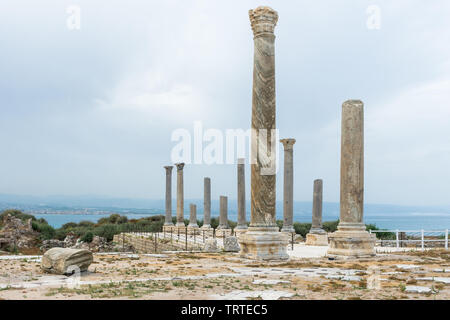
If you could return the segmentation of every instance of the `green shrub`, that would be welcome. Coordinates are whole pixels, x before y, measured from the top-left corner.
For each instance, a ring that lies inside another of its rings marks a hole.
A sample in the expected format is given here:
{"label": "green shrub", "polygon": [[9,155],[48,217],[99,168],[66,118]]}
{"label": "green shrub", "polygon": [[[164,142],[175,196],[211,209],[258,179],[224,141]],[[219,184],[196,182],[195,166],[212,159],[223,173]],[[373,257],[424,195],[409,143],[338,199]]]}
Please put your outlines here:
{"label": "green shrub", "polygon": [[63,225],[62,225],[61,229],[70,229],[75,228],[79,225],[78,224],[73,222],[68,222],[70,223],[67,223]]}
{"label": "green shrub", "polygon": [[95,223],[90,221],[82,221],[78,223],[78,227],[91,228],[95,226]]}
{"label": "green shrub", "polygon": [[279,229],[280,229],[280,231],[283,226],[283,220],[276,220],[276,223]]}
{"label": "green shrub", "polygon": [[339,225],[339,220],[337,220],[335,221],[323,222],[323,229],[327,232],[335,232],[337,229],[338,223]]}
{"label": "green shrub", "polygon": [[47,224],[40,223],[36,221],[33,221],[32,224],[32,229],[40,233],[40,239],[43,240],[47,240],[54,239],[56,232],[54,228]]}
{"label": "green shrub", "polygon": [[[396,234],[391,232],[375,232],[377,239],[386,240],[392,240],[396,239]],[[366,228],[367,231],[372,230],[381,230],[374,224],[368,224],[367,223]]]}
{"label": "green shrub", "polygon": [[96,235],[107,239],[107,241],[112,241],[115,234],[119,234],[120,232],[120,230],[116,225],[112,224],[105,224],[95,228],[94,233]]}
{"label": "green shrub", "polygon": [[302,237],[306,237],[306,235],[309,231],[311,228],[311,223],[303,223],[295,222],[293,225],[294,229],[296,233],[296,234],[300,234]]}
{"label": "green shrub", "polygon": [[211,227],[215,229],[216,228],[219,226],[219,219],[214,217],[212,217],[211,220]]}
{"label": "green shrub", "polygon": [[55,230],[55,235],[54,237],[59,240],[64,240],[68,233],[68,231],[62,228],[60,228]]}
{"label": "green shrub", "polygon": [[92,232],[88,231],[90,232],[85,233],[81,238],[81,241],[89,243],[93,242],[92,241],[94,236]]}

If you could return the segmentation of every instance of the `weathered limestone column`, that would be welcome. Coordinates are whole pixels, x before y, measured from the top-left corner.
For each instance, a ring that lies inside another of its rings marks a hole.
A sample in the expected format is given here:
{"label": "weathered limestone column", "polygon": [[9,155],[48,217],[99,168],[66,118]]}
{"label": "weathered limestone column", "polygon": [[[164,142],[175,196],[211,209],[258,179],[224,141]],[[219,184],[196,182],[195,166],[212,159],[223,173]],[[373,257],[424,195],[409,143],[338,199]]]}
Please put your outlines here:
{"label": "weathered limestone column", "polygon": [[211,222],[211,181],[209,177],[205,177],[204,180],[204,221],[201,229],[209,232],[210,230],[212,233]]}
{"label": "weathered limestone column", "polygon": [[279,141],[283,144],[284,150],[284,189],[283,212],[283,223],[282,232],[293,233],[295,232],[293,225],[293,146],[297,140],[293,139],[283,139]]}
{"label": "weathered limestone column", "polygon": [[363,222],[363,203],[364,181],[364,162],[363,105],[362,101],[356,100],[350,100],[343,103],[342,110],[341,156],[340,199],[340,220],[337,231],[330,235],[330,246],[328,252],[329,255],[357,256],[369,256],[375,254],[374,248],[375,240],[369,235]]}
{"label": "weathered limestone column", "polygon": [[323,230],[322,225],[322,214],[323,182],[320,178],[314,181],[313,196],[312,219],[312,225],[310,231],[306,237],[306,245],[321,246],[328,246],[328,238],[327,233]]}
{"label": "weathered limestone column", "polygon": [[188,228],[189,233],[193,234],[194,232],[197,233],[199,228],[197,221],[196,206],[195,204],[190,204],[190,217],[189,221]]}
{"label": "weathered limestone column", "polygon": [[[276,198],[276,180],[275,171],[269,168],[276,168],[276,156],[270,151],[278,146],[271,146],[277,143],[274,137],[276,126],[275,117],[276,113],[275,94],[275,38],[274,31],[278,18],[278,13],[271,8],[262,6],[248,12],[254,36],[254,56],[252,110],[252,132],[251,187],[251,218],[249,230],[240,238],[241,256],[246,258],[266,260],[281,260],[289,259],[286,250],[288,242],[286,235],[280,233],[276,224],[275,210]],[[268,152],[264,151],[264,144]]]}
{"label": "weathered limestone column", "polygon": [[238,206],[237,204],[238,214],[238,218],[237,225],[235,229],[235,232],[240,235],[244,232],[246,232],[248,228],[246,218],[246,210],[245,187],[245,159],[238,159],[237,174],[237,198]]}
{"label": "weathered limestone column", "polygon": [[225,232],[225,235],[229,235],[231,234],[231,230],[228,223],[228,197],[224,196],[220,196],[220,208],[219,225],[216,230],[216,236],[220,237],[221,235],[222,237]]}
{"label": "weathered limestone column", "polygon": [[172,228],[173,227],[172,216],[172,172],[173,166],[165,166],[166,174],[166,183],[165,204],[165,218],[164,229],[168,230]]}
{"label": "weathered limestone column", "polygon": [[175,164],[177,168],[177,220],[176,227],[179,228],[183,228],[185,227],[184,218],[184,195],[183,174],[183,169],[185,164],[183,163],[179,163]]}

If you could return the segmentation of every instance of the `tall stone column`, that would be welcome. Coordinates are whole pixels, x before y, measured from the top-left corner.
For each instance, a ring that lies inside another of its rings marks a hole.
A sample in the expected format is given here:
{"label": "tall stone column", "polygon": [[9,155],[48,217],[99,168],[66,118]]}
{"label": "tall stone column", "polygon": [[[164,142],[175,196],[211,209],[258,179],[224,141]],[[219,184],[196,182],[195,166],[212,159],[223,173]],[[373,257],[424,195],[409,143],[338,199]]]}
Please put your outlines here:
{"label": "tall stone column", "polygon": [[177,168],[177,220],[176,227],[185,227],[184,220],[184,192],[183,173],[184,163],[179,163],[175,164]]}
{"label": "tall stone column", "polygon": [[247,230],[248,226],[247,227],[246,215],[245,182],[245,159],[240,158],[242,159],[238,159],[237,174],[237,191],[238,213],[238,223],[236,229],[240,232],[243,230]]}
{"label": "tall stone column", "polygon": [[199,228],[198,225],[197,221],[196,206],[195,204],[190,204],[190,216],[188,228],[189,230],[190,228],[192,233],[192,229],[196,229],[195,230]]}
{"label": "tall stone column", "polygon": [[279,141],[283,144],[284,150],[284,189],[283,212],[283,223],[282,232],[293,233],[295,232],[293,225],[293,146],[297,140],[293,139],[283,139]]}
{"label": "tall stone column", "polygon": [[363,105],[362,101],[356,100],[350,100],[343,103],[342,108],[341,158],[340,197],[340,220],[337,231],[330,235],[330,246],[328,252],[329,255],[357,256],[366,256],[375,255],[374,246],[375,240],[369,235],[363,222],[363,204],[364,182],[364,146]]}
{"label": "tall stone column", "polygon": [[166,174],[166,183],[165,204],[165,221],[164,226],[167,227],[171,227],[173,226],[172,217],[172,172],[173,166],[165,166]]}
{"label": "tall stone column", "polygon": [[211,181],[209,177],[205,177],[204,180],[204,220],[203,224],[202,229],[211,229]]}
{"label": "tall stone column", "polygon": [[275,210],[276,198],[276,181],[275,170],[265,170],[269,167],[275,168],[276,155],[272,153],[272,144],[277,143],[274,137],[276,127],[275,116],[276,112],[275,95],[275,38],[274,31],[278,18],[278,13],[271,8],[262,6],[248,12],[254,36],[253,94],[252,99],[252,132],[251,191],[251,213],[250,226],[247,232],[240,238],[241,256],[253,259],[272,260],[289,259],[286,250],[288,242],[287,237],[279,232],[276,222]]}
{"label": "tall stone column", "polygon": [[322,213],[323,183],[321,179],[314,180],[313,196],[312,219],[312,225],[310,231],[306,237],[306,245],[321,246],[328,246],[328,240],[327,233],[322,228]]}

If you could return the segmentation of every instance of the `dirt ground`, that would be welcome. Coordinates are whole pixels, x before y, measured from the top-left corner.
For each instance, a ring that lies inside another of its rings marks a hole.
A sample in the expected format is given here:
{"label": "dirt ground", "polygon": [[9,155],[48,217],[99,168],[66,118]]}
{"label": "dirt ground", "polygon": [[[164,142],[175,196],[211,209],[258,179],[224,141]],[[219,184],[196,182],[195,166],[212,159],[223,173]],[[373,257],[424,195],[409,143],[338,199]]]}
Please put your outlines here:
{"label": "dirt ground", "polygon": [[[286,263],[266,263],[247,260],[239,258],[238,254],[222,253],[213,254],[201,253],[173,253],[161,255],[106,254],[94,254],[94,261],[87,272],[77,276],[68,277],[46,274],[40,268],[40,259],[32,257],[0,256],[0,299],[178,299],[284,299],[450,299],[450,251],[431,250],[429,251],[378,255],[371,259],[338,260],[329,260],[325,258],[292,258]],[[423,289],[429,292],[419,293],[409,292],[409,290]]]}

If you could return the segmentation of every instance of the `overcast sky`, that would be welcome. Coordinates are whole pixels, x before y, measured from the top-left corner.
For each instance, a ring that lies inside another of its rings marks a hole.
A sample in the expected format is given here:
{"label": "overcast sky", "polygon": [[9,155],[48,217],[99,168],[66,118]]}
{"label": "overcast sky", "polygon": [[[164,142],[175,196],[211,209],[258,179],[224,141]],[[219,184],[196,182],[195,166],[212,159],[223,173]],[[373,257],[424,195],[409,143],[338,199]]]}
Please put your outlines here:
{"label": "overcast sky", "polygon": [[[450,205],[450,41],[450,2],[446,0],[426,1],[255,1],[251,0],[231,1],[196,0],[170,1],[15,0],[0,2],[0,193],[36,195],[98,195],[139,198],[164,198],[165,178],[163,166],[171,163],[172,131],[182,127],[193,133],[193,121],[202,121],[202,127],[222,130],[239,128],[248,129],[250,125],[251,107],[253,43],[247,10],[267,4],[279,12],[276,43],[277,124],[281,138],[295,138],[294,155],[294,199],[300,201],[312,200],[313,179],[324,179],[324,201],[339,201],[340,114],[342,103],[348,99],[361,99],[365,104],[365,202],[420,205]],[[236,199],[236,165],[192,165],[185,166],[185,198],[202,198],[204,176],[211,176],[213,198],[223,194]],[[69,29],[67,8],[72,5],[80,6],[80,29]],[[380,10],[380,29],[373,28],[372,19],[373,5]],[[282,200],[282,171],[277,176],[277,199]],[[251,183],[247,166],[247,187]]]}

